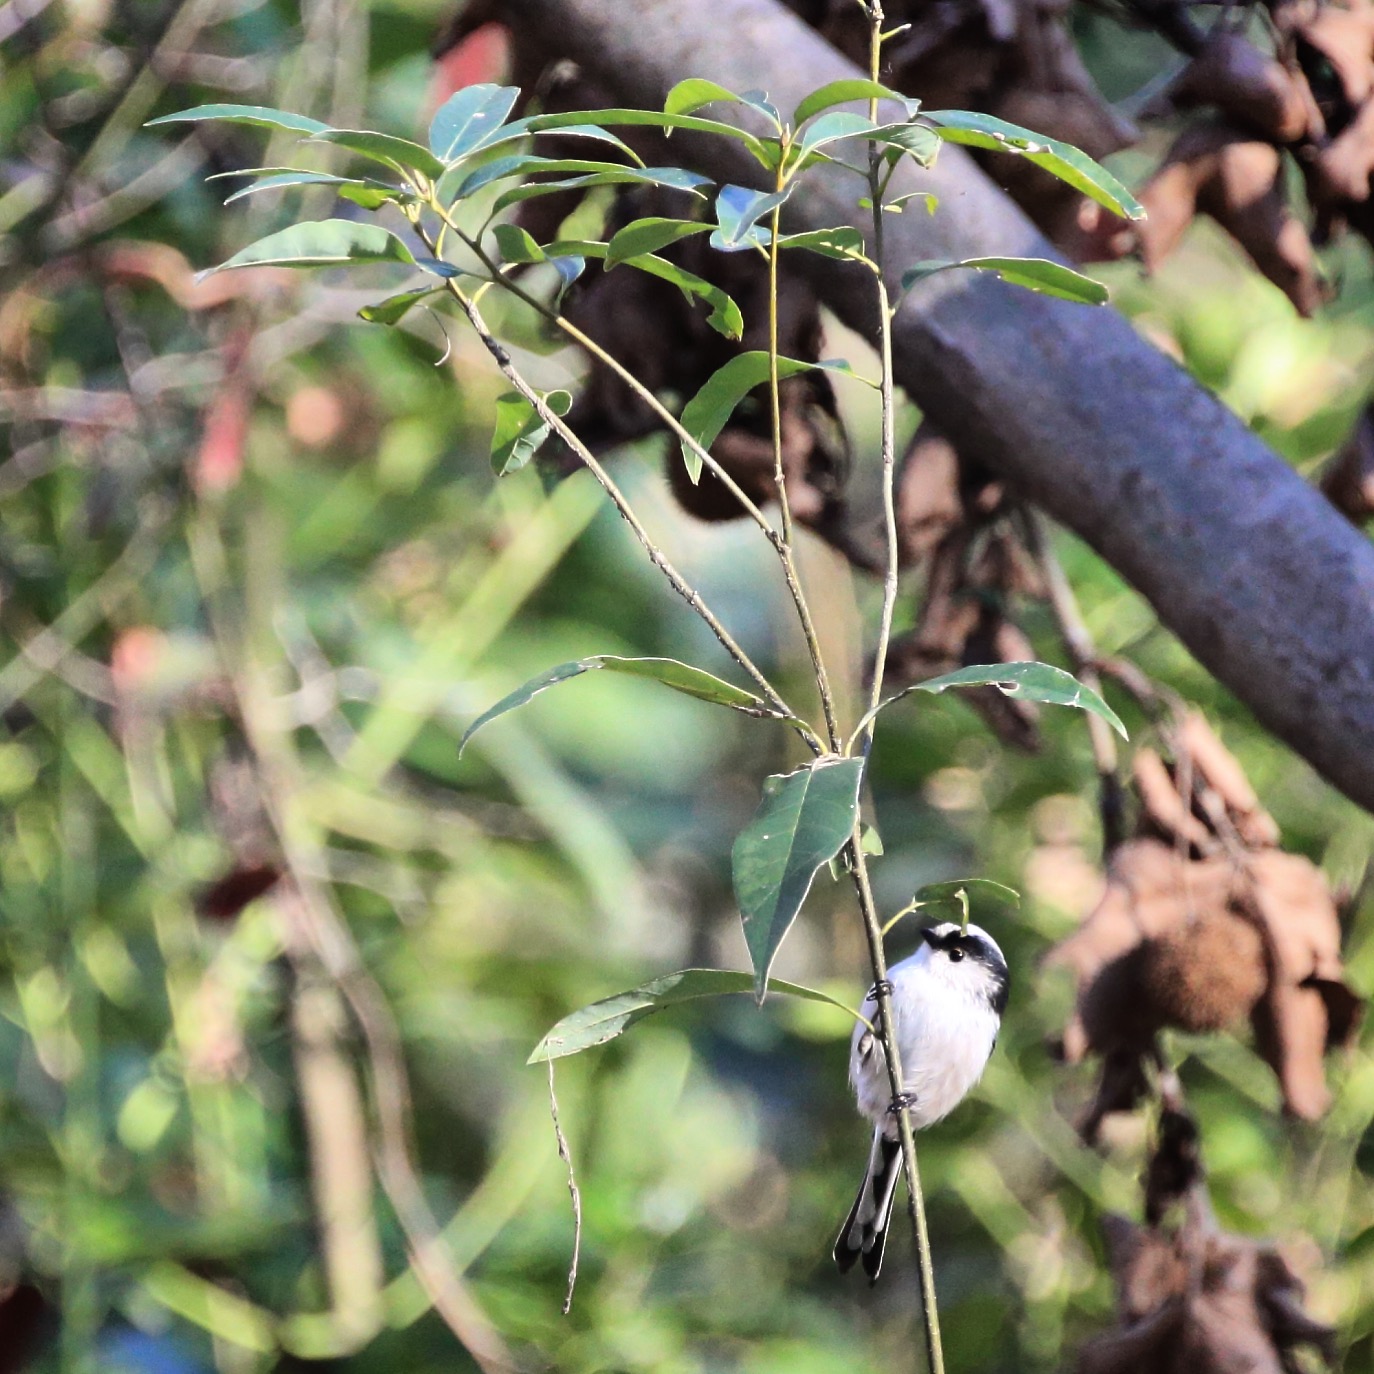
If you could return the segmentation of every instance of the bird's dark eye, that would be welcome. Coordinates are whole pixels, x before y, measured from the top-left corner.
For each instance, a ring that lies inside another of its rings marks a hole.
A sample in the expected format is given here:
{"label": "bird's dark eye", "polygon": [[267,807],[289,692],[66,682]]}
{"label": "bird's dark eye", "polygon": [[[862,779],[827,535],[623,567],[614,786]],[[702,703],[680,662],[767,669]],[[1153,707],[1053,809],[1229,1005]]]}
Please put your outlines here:
{"label": "bird's dark eye", "polygon": [[961,962],[965,956],[965,951],[957,946],[948,950],[948,956],[951,962]]}

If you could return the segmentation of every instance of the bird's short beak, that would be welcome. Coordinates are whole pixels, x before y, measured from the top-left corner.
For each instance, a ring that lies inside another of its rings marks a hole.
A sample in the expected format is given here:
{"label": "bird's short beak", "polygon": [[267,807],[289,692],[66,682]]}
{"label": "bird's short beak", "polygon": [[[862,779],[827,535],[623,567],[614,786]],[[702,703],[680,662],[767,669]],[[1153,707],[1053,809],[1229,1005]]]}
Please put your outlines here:
{"label": "bird's short beak", "polygon": [[934,948],[936,944],[936,936],[933,928],[926,928],[921,931],[921,936],[927,945]]}

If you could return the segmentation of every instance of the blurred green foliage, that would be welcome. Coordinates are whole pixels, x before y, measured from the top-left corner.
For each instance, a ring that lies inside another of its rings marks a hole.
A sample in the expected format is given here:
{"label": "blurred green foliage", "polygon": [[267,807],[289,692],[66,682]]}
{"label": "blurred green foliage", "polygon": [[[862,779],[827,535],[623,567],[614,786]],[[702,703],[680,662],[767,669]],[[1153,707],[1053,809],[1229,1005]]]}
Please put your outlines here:
{"label": "blurred green foliage", "polygon": [[[221,211],[204,174],[273,160],[252,131],[169,138],[142,119],[225,91],[408,134],[425,113],[428,41],[445,7],[427,2],[115,6],[72,1],[1,10],[0,87],[3,423],[0,510],[0,1286],[22,1275],[49,1303],[35,1370],[445,1370],[469,1366],[415,1278],[390,1201],[372,1195],[384,1279],[375,1314],[334,1305],[317,1184],[322,1142],[303,1112],[298,994],[320,971],[300,934],[314,903],[343,922],[394,1016],[409,1070],[422,1186],[480,1306],[522,1357],[568,1371],[874,1371],[911,1365],[918,1289],[901,1239],[879,1289],[839,1282],[827,1255],[867,1147],[845,1085],[847,1018],[828,1007],[736,998],[679,1008],[558,1069],[557,1089],[586,1207],[581,1277],[570,1317],[560,1315],[573,1223],[547,1112],[548,1078],[525,1058],[549,1025],[573,1008],[688,963],[746,968],[727,855],[765,776],[798,760],[789,734],[633,680],[589,674],[485,730],[459,764],[456,741],[475,713],[548,664],[596,653],[670,654],[725,672],[717,647],[657,579],[585,474],[549,486],[531,469],[496,483],[486,457],[500,379],[455,325],[449,363],[432,319],[416,311],[401,331],[356,323],[358,281],[258,278],[221,305],[195,295],[188,274],[295,215],[329,212],[316,193]],[[915,699],[887,715],[872,759],[870,804],[886,849],[874,873],[887,912],[926,882],[978,873],[1024,890],[1022,910],[977,910],[1008,952],[1016,982],[1000,1048],[974,1101],[921,1139],[951,1369],[1057,1370],[1113,1310],[1096,1223],[1105,1209],[1136,1214],[1147,1123],[1125,1121],[1102,1156],[1081,1148],[1070,1124],[1090,1091],[1090,1070],[1056,1067],[1044,1046],[1067,1009],[1068,989],[1036,977],[1036,960],[1096,896],[1093,770],[1081,714],[1046,712],[1043,755],[1009,755],[958,701]],[[1339,1323],[1353,1370],[1374,1354],[1373,1070],[1364,1054],[1332,1069],[1337,1105],[1318,1128],[1283,1123],[1272,1077],[1243,1043],[1216,1037],[1172,1044],[1202,1125],[1214,1199],[1226,1226],[1308,1245],[1316,1313]],[[1339,443],[1364,397],[1372,290],[1364,260],[1339,262],[1345,293],[1323,319],[1306,321],[1205,232],[1155,282],[1109,272],[1118,304],[1302,467]],[[1208,711],[1296,847],[1346,884],[1364,875],[1374,826],[1256,727],[1098,559],[1066,537],[1060,549],[1096,637]],[[619,457],[617,469],[657,537],[756,654],[800,693],[806,666],[771,559],[744,528],[699,527],[675,511],[650,444]],[[822,878],[776,969],[851,1001],[866,981],[861,932],[846,889]],[[878,595],[824,549],[805,549],[826,642],[851,664],[843,709],[857,715],[860,625]],[[296,876],[219,920],[206,896],[276,860],[283,834]],[[1090,26],[1086,52],[1120,86],[1155,58]],[[512,322],[540,385],[574,382],[580,365]],[[1374,928],[1365,902],[1348,934],[1352,982],[1374,989]],[[370,1088],[362,1039],[349,1018],[326,1044],[346,1080]],[[1063,661],[1046,611],[1029,610],[1038,655]],[[342,1140],[354,1126],[347,1092],[333,1101]],[[1114,697],[1138,738],[1146,723]]]}

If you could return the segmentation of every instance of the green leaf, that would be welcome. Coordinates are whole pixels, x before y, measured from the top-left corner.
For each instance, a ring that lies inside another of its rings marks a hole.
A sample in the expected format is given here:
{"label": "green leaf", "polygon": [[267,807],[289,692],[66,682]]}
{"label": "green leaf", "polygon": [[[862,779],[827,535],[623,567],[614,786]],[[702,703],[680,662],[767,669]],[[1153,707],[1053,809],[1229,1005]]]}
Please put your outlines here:
{"label": "green leaf", "polygon": [[832,859],[852,835],[858,810],[863,761],[830,755],[819,758],[788,774],[766,779],[760,808],[736,840],[732,853],[733,880],[755,976],[755,996],[761,1003],[768,988],[769,973],[781,943],[798,914],[818,870]]}
{"label": "green leaf", "polygon": [[[560,125],[555,128],[532,127],[539,121],[556,118],[556,116],[528,116],[507,124],[482,142],[479,151],[487,152],[506,143],[548,132],[555,132],[561,137],[577,137],[611,144],[627,155],[636,165],[643,165],[640,157],[625,141],[594,123],[576,123]],[[587,111],[578,118],[587,119]]]}
{"label": "green leaf", "polygon": [[794,122],[799,127],[814,115],[834,105],[877,98],[897,101],[905,107],[910,117],[921,107],[919,102],[874,81],[856,78],[833,81],[817,89],[800,102],[794,113]]}
{"label": "green leaf", "polygon": [[869,140],[908,154],[924,169],[933,165],[940,146],[940,136],[925,124],[917,123],[901,123],[876,127],[868,134]]}
{"label": "green leaf", "polygon": [[357,313],[364,321],[390,326],[396,326],[412,307],[430,296],[442,291],[443,287],[424,287],[398,293],[374,304],[362,306]]}
{"label": "green leaf", "polygon": [[[505,476],[524,467],[548,438],[552,428],[521,393],[511,392],[497,399],[497,419],[491,447],[491,463],[496,476]],[[551,410],[558,415],[566,414],[571,405],[571,395],[562,389],[548,393],[543,398]]]}
{"label": "green leaf", "polygon": [[743,104],[763,115],[780,131],[781,127],[780,114],[764,92],[750,91],[739,95],[710,80],[699,78],[689,78],[678,83],[669,91],[663,110],[668,115],[687,115],[708,104],[719,102]]}
{"label": "green leaf", "polygon": [[552,158],[532,153],[521,153],[500,157],[469,171],[462,167],[451,168],[437,187],[439,198],[446,203],[452,204],[499,180],[534,173],[588,173],[620,170],[621,164],[589,159]]}
{"label": "green leaf", "polygon": [[667,167],[622,167],[608,164],[606,170],[549,182],[533,182],[512,188],[501,194],[494,203],[494,211],[498,212],[522,201],[560,191],[606,185],[649,184],[682,191],[703,198],[700,187],[712,184],[709,178],[679,168]]}
{"label": "green leaf", "polygon": [[1001,901],[1015,907],[1020,907],[1020,892],[1010,887],[987,878],[965,878],[923,885],[914,895],[912,904],[921,907],[942,903],[959,902],[961,892],[969,896],[980,892],[989,898]]}
{"label": "green leaf", "polygon": [[597,655],[559,665],[529,680],[474,720],[464,733],[459,748],[460,755],[472,737],[486,724],[509,711],[525,704],[550,687],[589,671],[602,670],[655,680],[679,692],[713,704],[726,706],[748,714],[780,718],[761,698],[705,671],[669,658],[629,658],[613,655]]}
{"label": "green leaf", "polygon": [[[703,449],[709,449],[728,421],[735,408],[748,392],[770,379],[769,355],[766,351],[755,350],[736,355],[714,373],[684,408],[680,417],[681,424]],[[779,356],[778,373],[780,379],[813,369],[829,370],[855,376],[850,365],[842,360],[829,360],[815,363]],[[680,441],[683,457],[691,480],[695,483],[700,478],[701,460],[687,444]]]}
{"label": "green leaf", "polygon": [[[934,216],[940,202],[938,196],[930,192],[910,192],[892,199],[884,204],[884,209],[891,212],[900,213],[909,202],[918,199],[923,200],[928,214]],[[865,208],[871,208],[870,201]]]}
{"label": "green leaf", "polygon": [[780,249],[805,249],[833,259],[857,261],[866,261],[864,240],[860,231],[850,225],[780,236],[778,244]]}
{"label": "green leaf", "polygon": [[503,126],[520,94],[518,87],[485,83],[467,87],[456,92],[436,112],[430,125],[428,139],[430,149],[438,159],[447,164],[455,162],[481,146],[483,142]]}
{"label": "green leaf", "polygon": [[258,240],[210,271],[214,272],[236,268],[268,265],[305,268],[356,263],[391,261],[414,266],[416,261],[408,247],[394,234],[379,225],[340,219],[326,219],[299,223]]}
{"label": "green leaf", "polygon": [[716,198],[715,207],[719,229],[711,234],[711,245],[723,251],[732,252],[766,244],[766,237],[761,238],[756,230],[757,221],[790,198],[797,183],[792,182],[780,190],[768,193],[737,185],[728,184],[721,187]]}
{"label": "green leaf", "polygon": [[693,221],[659,217],[648,217],[633,221],[615,233],[609,243],[604,266],[608,271],[625,260],[647,253],[655,253],[660,249],[689,236],[705,232],[711,229],[711,225]]}
{"label": "green leaf", "polygon": [[[1051,665],[1038,662],[1021,662],[972,666],[909,686],[880,704],[879,711],[915,691],[939,694],[952,687],[992,685],[1008,696],[1045,703],[1075,707],[1091,712],[1109,723],[1124,739],[1128,737],[1124,726],[1116,714],[1097,693],[1083,685],[1071,674]],[[875,712],[869,712],[859,724],[859,732]]]}
{"label": "green leaf", "polygon": [[367,208],[374,209],[407,194],[398,187],[391,187],[361,179],[343,177],[325,173],[292,169],[284,170],[265,176],[231,194],[224,202],[226,206],[238,200],[261,191],[308,185],[329,185],[335,187],[339,195]]}
{"label": "green leaf", "polygon": [[904,292],[918,281],[934,274],[956,268],[964,268],[990,272],[1012,284],[1044,294],[1084,304],[1097,305],[1106,304],[1109,292],[1102,284],[1058,262],[1037,258],[982,257],[962,260],[933,260],[917,263],[902,274],[902,288]]}
{"label": "green leaf", "polygon": [[226,122],[241,125],[274,128],[309,135],[314,135],[327,131],[330,126],[312,118],[267,107],[238,104],[219,103],[203,105],[147,121],[146,127],[183,122]]}
{"label": "green leaf", "polygon": [[510,223],[496,225],[492,232],[503,261],[516,264],[540,263],[546,260],[546,253],[523,227]]}
{"label": "green leaf", "polygon": [[1105,207],[1128,219],[1137,220],[1145,217],[1144,208],[1111,173],[1073,146],[985,114],[965,111],[923,112],[922,118],[933,125],[938,136],[944,140],[987,149],[1020,154]]}
{"label": "green leaf", "polygon": [[805,161],[808,155],[817,151],[822,147],[843,139],[870,133],[878,126],[864,115],[843,111],[838,111],[823,116],[806,127],[794,146],[793,155],[799,165]]}
{"label": "green leaf", "polygon": [[763,166],[771,168],[775,165],[774,151],[761,139],[729,123],[690,115],[681,115],[624,108],[536,116],[527,122],[529,131],[536,133],[566,130],[571,126],[650,126],[669,130],[680,129],[729,137],[741,143]]}
{"label": "green leaf", "polygon": [[[700,998],[749,992],[755,987],[752,973],[705,969],[687,969],[661,977],[641,986],[586,1006],[561,1019],[539,1042],[526,1063],[536,1064],[571,1055],[609,1042],[641,1020],[669,1007]],[[852,1009],[821,991],[775,979],[770,986],[774,991],[816,1002],[826,1003],[855,1016]]]}
{"label": "green leaf", "polygon": [[311,142],[321,142],[342,147],[358,155],[400,170],[419,172],[434,181],[445,172],[445,164],[432,155],[429,150],[414,142],[387,134],[364,130],[347,130],[325,129],[312,135]]}

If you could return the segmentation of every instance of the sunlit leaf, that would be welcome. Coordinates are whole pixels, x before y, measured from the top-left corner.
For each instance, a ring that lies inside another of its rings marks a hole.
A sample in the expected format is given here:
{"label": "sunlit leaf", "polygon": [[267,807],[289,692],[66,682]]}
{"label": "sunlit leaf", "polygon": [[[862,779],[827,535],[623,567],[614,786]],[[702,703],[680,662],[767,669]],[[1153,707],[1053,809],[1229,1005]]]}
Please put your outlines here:
{"label": "sunlit leaf", "polygon": [[804,129],[794,146],[793,155],[799,164],[804,162],[808,155],[840,140],[871,132],[877,126],[864,115],[845,111],[837,111],[821,116]]}
{"label": "sunlit leaf", "polygon": [[584,272],[586,263],[585,257],[573,254],[552,257],[551,261],[560,281],[551,302],[553,309],[559,309],[568,290]]}
{"label": "sunlit leaf", "polygon": [[[511,392],[498,398],[496,424],[491,445],[491,463],[496,476],[505,476],[524,467],[548,438],[551,426],[521,393]],[[565,414],[571,405],[571,396],[567,391],[557,390],[547,394],[543,399],[550,410],[559,415]]]}
{"label": "sunlit leaf", "polygon": [[[541,1040],[526,1062],[535,1064],[575,1054],[609,1042],[646,1017],[670,1007],[701,998],[750,992],[756,987],[752,973],[705,969],[681,970],[582,1008],[561,1019]],[[854,1017],[855,1011],[821,991],[780,980],[771,980],[769,989],[783,994],[831,1005]]]}
{"label": "sunlit leaf", "polygon": [[441,176],[445,170],[445,164],[439,160],[426,148],[414,142],[387,134],[364,130],[325,129],[312,135],[311,141],[327,143],[345,148],[363,157],[403,171],[411,170],[421,173],[432,180]]}
{"label": "sunlit leaf", "polygon": [[423,287],[395,294],[380,302],[361,307],[357,313],[365,321],[394,327],[417,304],[442,290],[442,287]]}
{"label": "sunlit leaf", "polygon": [[[680,417],[681,424],[703,449],[709,449],[726,424],[737,405],[751,390],[767,381],[770,375],[769,354],[765,351],[755,350],[736,355],[714,373],[684,408]],[[780,378],[815,369],[827,370],[854,376],[853,370],[845,360],[828,360],[815,363],[779,356],[778,373]],[[691,481],[696,482],[700,477],[701,459],[685,442],[680,445]]]}
{"label": "sunlit leaf", "polygon": [[211,272],[253,266],[280,266],[302,268],[385,261],[416,265],[416,261],[409,248],[394,234],[377,224],[339,219],[301,222],[249,244]]}
{"label": "sunlit leaf", "polygon": [[858,809],[863,760],[824,756],[790,773],[765,779],[761,806],[735,841],[732,853],[734,889],[755,974],[755,995],[762,1002],[768,987],[769,972],[783,940],[801,908],[817,871],[833,858],[852,835]]}
{"label": "sunlit leaf", "polygon": [[958,268],[963,268],[992,273],[1011,284],[1040,293],[1084,304],[1097,305],[1106,304],[1109,292],[1102,284],[1058,262],[1036,258],[982,257],[960,260],[934,260],[917,263],[902,274],[902,290],[907,290],[918,281],[937,273]]}
{"label": "sunlit leaf", "polygon": [[324,173],[291,169],[284,169],[260,178],[230,195],[225,201],[225,206],[257,192],[312,185],[326,185],[334,187],[340,196],[369,209],[373,209],[406,195],[400,188],[356,178],[350,178]]}
{"label": "sunlit leaf", "polygon": [[939,694],[953,687],[993,686],[1007,696],[1049,704],[1071,706],[1093,713],[1109,723],[1123,738],[1127,738],[1125,727],[1116,714],[1098,694],[1078,681],[1072,674],[1051,665],[1038,662],[1020,662],[989,665],[975,665],[912,685],[893,695],[864,716],[856,730],[856,736],[878,712],[916,691]]}
{"label": "sunlit leaf", "polygon": [[834,105],[868,100],[874,98],[897,101],[905,107],[910,118],[920,108],[920,103],[884,85],[867,79],[854,78],[833,81],[817,89],[800,102],[794,113],[795,124],[799,127],[814,115]]}
{"label": "sunlit leaf", "polygon": [[866,261],[864,239],[859,230],[851,226],[838,226],[833,228],[823,229],[790,235],[780,236],[778,247],[784,249],[805,249],[833,259],[841,260]]}
{"label": "sunlit leaf", "polygon": [[274,128],[313,136],[328,130],[330,126],[312,118],[263,106],[223,103],[203,105],[147,121],[147,127],[182,122],[224,122],[241,125]]}
{"label": "sunlit leaf", "polygon": [[1144,219],[1145,210],[1119,180],[1099,164],[1073,146],[985,114],[966,111],[947,111],[923,112],[922,118],[932,124],[941,139],[976,147],[1019,154],[1107,208],[1128,219]]}
{"label": "sunlit leaf", "polygon": [[705,671],[669,658],[629,658],[612,655],[597,655],[558,665],[529,680],[474,720],[464,733],[459,748],[459,754],[477,731],[494,719],[532,700],[536,695],[561,682],[589,671],[603,670],[657,681],[679,692],[713,704],[726,706],[749,714],[780,718],[761,698]]}
{"label": "sunlit leaf", "polygon": [[463,167],[452,168],[440,182],[436,192],[444,203],[452,204],[497,181],[512,177],[540,173],[554,174],[567,173],[579,174],[620,170],[622,164],[590,159],[552,158],[533,153],[520,153],[496,158],[470,171]]}
{"label": "sunlit leaf", "polygon": [[740,142],[765,167],[774,166],[774,155],[765,142],[754,135],[725,122],[694,116],[625,108],[616,108],[537,116],[527,121],[530,132],[546,132],[566,129],[570,126],[650,126],[668,130],[681,129],[724,136]]}
{"label": "sunlit leaf", "polygon": [[718,230],[711,235],[711,245],[724,251],[738,251],[758,245],[761,241],[752,233],[758,220],[788,200],[795,188],[795,181],[777,191],[767,193],[738,185],[728,184],[720,187],[715,204]]}
{"label": "sunlit leaf", "polygon": [[518,87],[489,84],[478,84],[461,89],[451,96],[434,115],[429,131],[429,148],[443,163],[453,163],[479,147],[504,124],[520,94]]}

